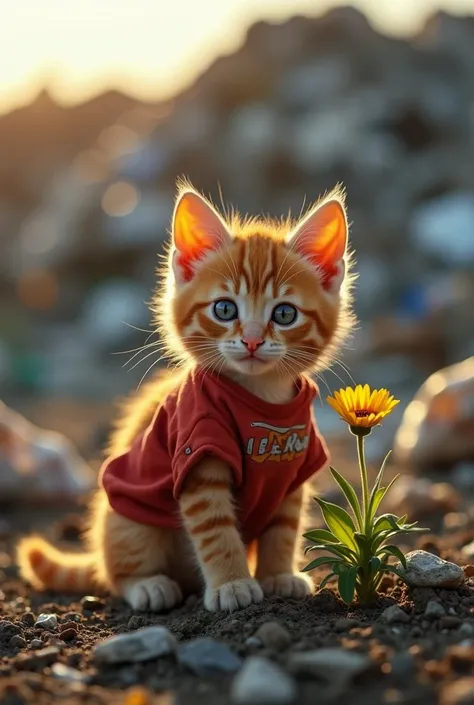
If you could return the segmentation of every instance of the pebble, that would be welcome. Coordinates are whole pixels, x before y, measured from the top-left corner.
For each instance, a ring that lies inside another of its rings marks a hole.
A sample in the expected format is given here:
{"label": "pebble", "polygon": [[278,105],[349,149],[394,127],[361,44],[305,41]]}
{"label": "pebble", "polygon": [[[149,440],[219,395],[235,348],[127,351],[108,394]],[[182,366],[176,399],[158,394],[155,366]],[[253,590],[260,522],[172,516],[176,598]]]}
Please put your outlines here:
{"label": "pebble", "polygon": [[57,659],[60,653],[58,647],[51,646],[29,654],[20,656],[16,659],[15,664],[18,670],[41,670],[46,667],[52,665]]}
{"label": "pebble", "polygon": [[0,620],[0,635],[5,637],[6,636],[13,636],[19,634],[21,634],[21,630],[19,626],[8,620]]}
{"label": "pebble", "polygon": [[458,587],[463,583],[465,578],[463,570],[456,564],[446,561],[435,555],[422,550],[416,550],[406,554],[407,567],[406,571],[400,563],[396,566],[399,572],[403,575],[406,582],[413,587],[431,587],[454,588]]}
{"label": "pebble", "polygon": [[467,544],[462,547],[461,552],[469,559],[474,559],[474,540]]}
{"label": "pebble", "polygon": [[463,567],[464,575],[465,573],[466,577],[473,577],[474,575],[474,565],[467,565]]}
{"label": "pebble", "polygon": [[462,624],[462,620],[458,617],[452,616],[446,615],[448,616],[443,616],[440,620],[440,629],[454,629],[458,627]]}
{"label": "pebble", "polygon": [[276,621],[270,621],[261,625],[254,635],[258,639],[262,642],[265,647],[277,651],[281,651],[287,648],[291,644],[292,638],[287,629],[280,623]]}
{"label": "pebble", "polygon": [[335,631],[339,632],[343,632],[351,630],[353,628],[360,626],[360,622],[357,620],[349,618],[341,618],[336,621],[334,625]]}
{"label": "pebble", "polygon": [[176,651],[177,643],[175,637],[163,626],[152,626],[141,629],[136,632],[116,635],[95,646],[93,652],[95,660],[100,663],[113,664],[127,662],[139,662],[170,654]]}
{"label": "pebble", "polygon": [[231,687],[231,701],[237,705],[285,705],[293,702],[296,697],[296,686],[293,679],[272,662],[264,658],[255,656],[247,659],[242,669],[235,677]]}
{"label": "pebble", "polygon": [[467,622],[463,622],[459,628],[459,634],[466,637],[474,635],[474,627],[471,623]]}
{"label": "pebble", "polygon": [[245,641],[246,646],[250,648],[260,648],[264,645],[263,644],[261,640],[255,636],[250,636],[252,637],[248,637]]}
{"label": "pebble", "polygon": [[82,610],[85,611],[93,612],[104,608],[104,603],[99,597],[93,596],[84,596],[81,601]]}
{"label": "pebble", "polygon": [[383,620],[389,624],[404,623],[410,622],[410,618],[408,614],[403,611],[397,604],[391,606],[384,610],[381,616]]}
{"label": "pebble", "polygon": [[66,629],[60,633],[60,637],[63,641],[68,642],[73,640],[76,639],[78,635],[76,630],[72,628],[67,628],[69,629]]}
{"label": "pebble", "polygon": [[416,663],[412,654],[408,652],[399,652],[394,655],[390,661],[391,673],[393,676],[403,678],[409,677],[413,675],[416,667]]}
{"label": "pebble", "polygon": [[465,677],[463,678],[457,679],[445,686],[442,690],[440,696],[440,705],[474,705],[474,677]]}
{"label": "pebble", "polygon": [[86,683],[88,680],[87,676],[86,676],[79,671],[64,664],[59,662],[53,664],[51,668],[51,675],[55,678],[68,682],[82,683]]}
{"label": "pebble", "polygon": [[429,600],[425,609],[424,614],[426,618],[436,619],[436,618],[445,616],[446,612],[444,608],[438,601],[434,600]]}
{"label": "pebble", "polygon": [[35,638],[31,640],[30,647],[32,649],[41,649],[44,645],[43,641],[41,639]]}
{"label": "pebble", "polygon": [[58,619],[56,614],[43,613],[38,616],[34,626],[37,628],[41,628],[46,630],[53,631],[57,629]]}
{"label": "pebble", "polygon": [[31,612],[25,612],[21,617],[20,621],[26,626],[31,627],[35,626],[34,625],[36,620],[34,614]]}
{"label": "pebble", "polygon": [[324,679],[330,682],[336,681],[343,682],[349,682],[357,675],[367,670],[370,664],[369,658],[365,655],[339,648],[323,648],[317,650],[295,653],[290,656],[289,663],[290,670],[297,675],[306,676],[311,676]]}
{"label": "pebble", "polygon": [[12,648],[25,648],[26,646],[26,640],[18,634],[14,634],[10,640],[9,645]]}
{"label": "pebble", "polygon": [[202,637],[186,643],[179,646],[177,655],[180,663],[184,665],[196,675],[200,677],[211,676],[222,673],[232,673],[238,671],[242,664],[242,660],[226,645],[208,637]]}

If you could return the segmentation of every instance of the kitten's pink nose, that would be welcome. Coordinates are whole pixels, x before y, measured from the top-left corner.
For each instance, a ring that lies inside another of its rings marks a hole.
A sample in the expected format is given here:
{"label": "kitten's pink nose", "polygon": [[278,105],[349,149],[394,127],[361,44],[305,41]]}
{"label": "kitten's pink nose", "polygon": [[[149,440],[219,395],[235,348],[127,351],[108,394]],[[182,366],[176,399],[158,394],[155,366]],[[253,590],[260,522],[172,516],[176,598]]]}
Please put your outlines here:
{"label": "kitten's pink nose", "polygon": [[258,348],[264,343],[263,334],[263,327],[257,323],[251,322],[244,326],[243,333],[241,340],[242,342],[247,348],[251,354],[255,353]]}

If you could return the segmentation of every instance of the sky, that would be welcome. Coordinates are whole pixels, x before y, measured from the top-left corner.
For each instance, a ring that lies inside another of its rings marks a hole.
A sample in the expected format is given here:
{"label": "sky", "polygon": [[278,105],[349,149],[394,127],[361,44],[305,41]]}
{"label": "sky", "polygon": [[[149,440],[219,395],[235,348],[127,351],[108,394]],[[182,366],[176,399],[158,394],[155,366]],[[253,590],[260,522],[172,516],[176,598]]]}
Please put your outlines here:
{"label": "sky", "polygon": [[[152,100],[170,96],[194,78],[217,55],[235,50],[241,42],[249,25],[260,19],[281,21],[297,13],[316,15],[339,3],[335,0],[0,0],[0,114],[31,100],[47,84],[56,99],[65,104],[78,103],[111,86],[126,91],[138,98]],[[454,13],[474,15],[474,0],[356,0],[353,4],[365,12],[374,26],[389,34],[402,35],[415,31],[427,15],[441,7]]]}

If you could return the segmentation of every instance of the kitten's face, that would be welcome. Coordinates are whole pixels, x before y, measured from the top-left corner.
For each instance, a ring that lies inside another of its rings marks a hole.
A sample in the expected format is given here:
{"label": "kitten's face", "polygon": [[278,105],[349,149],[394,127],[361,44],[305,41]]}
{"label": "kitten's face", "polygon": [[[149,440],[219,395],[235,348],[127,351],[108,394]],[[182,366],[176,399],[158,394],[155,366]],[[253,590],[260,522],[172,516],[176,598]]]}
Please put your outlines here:
{"label": "kitten's face", "polygon": [[[341,255],[345,250],[345,231],[343,246],[330,240],[337,259],[328,259],[326,251],[315,264],[312,253],[308,248],[308,218],[290,233],[288,229],[261,222],[239,228],[225,225],[206,202],[191,191],[191,206],[195,206],[193,217],[189,217],[189,203],[185,203],[187,221],[178,223],[180,201],[175,212],[174,231],[176,249],[172,256],[174,275],[169,300],[174,316],[175,334],[187,353],[204,368],[218,372],[232,372],[250,376],[269,374],[293,377],[313,368],[332,343],[340,322],[341,312],[340,286],[344,275],[344,265]],[[329,223],[334,234],[341,225],[341,220]],[[327,219],[319,217],[317,225],[320,229],[325,227]],[[336,215],[345,215],[338,201]],[[189,252],[190,242],[196,248]]]}

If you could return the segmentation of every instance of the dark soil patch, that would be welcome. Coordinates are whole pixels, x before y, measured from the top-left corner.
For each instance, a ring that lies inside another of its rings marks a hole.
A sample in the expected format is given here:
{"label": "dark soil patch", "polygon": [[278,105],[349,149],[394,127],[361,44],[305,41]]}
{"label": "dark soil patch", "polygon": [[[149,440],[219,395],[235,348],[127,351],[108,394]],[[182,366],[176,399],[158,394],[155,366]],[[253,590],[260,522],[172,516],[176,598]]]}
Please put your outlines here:
{"label": "dark soil patch", "polygon": [[[229,691],[232,675],[198,679],[172,657],[164,657],[143,663],[111,667],[97,666],[92,657],[92,646],[108,636],[155,624],[166,625],[181,643],[205,635],[227,644],[242,658],[258,654],[269,658],[287,670],[290,656],[296,652],[325,647],[338,647],[369,655],[372,666],[350,685],[296,676],[298,694],[296,702],[301,704],[362,702],[368,705],[379,703],[409,703],[415,705],[431,705],[441,698],[450,703],[450,687],[459,677],[474,674],[474,590],[472,577],[460,590],[408,589],[389,580],[377,603],[369,608],[346,607],[330,589],[302,602],[274,598],[232,615],[214,615],[205,611],[199,598],[191,596],[182,607],[164,615],[134,612],[121,601],[103,596],[95,601],[82,601],[83,595],[72,596],[34,592],[18,578],[12,559],[12,549],[19,533],[42,523],[51,523],[51,515],[43,512],[41,517],[16,513],[3,520],[0,542],[0,650],[0,705],[40,705],[52,703],[118,704],[124,702],[139,685],[149,693],[142,699],[129,700],[130,705],[150,703],[190,705],[225,705],[231,702]],[[289,633],[284,647],[260,644],[253,638],[260,625],[275,620]],[[76,539],[80,523],[76,514],[53,524],[55,538]],[[459,537],[454,535],[441,541],[430,538],[440,555],[463,562],[457,551]],[[409,622],[389,625],[382,618],[382,611],[396,602],[409,616]],[[34,626],[37,616],[45,611],[58,615],[58,628],[48,631]],[[428,619],[424,614],[427,603],[434,598],[444,606],[445,616]],[[72,682],[70,672],[58,671],[58,663],[79,671],[85,682]]]}

